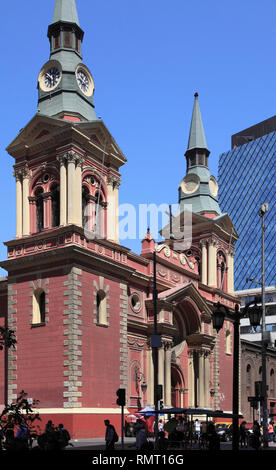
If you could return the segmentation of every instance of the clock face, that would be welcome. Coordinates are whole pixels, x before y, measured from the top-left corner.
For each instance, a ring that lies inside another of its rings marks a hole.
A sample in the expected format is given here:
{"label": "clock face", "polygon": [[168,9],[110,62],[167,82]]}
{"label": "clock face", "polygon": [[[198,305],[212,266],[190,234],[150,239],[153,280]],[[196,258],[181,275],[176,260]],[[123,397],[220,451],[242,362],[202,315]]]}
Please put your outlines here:
{"label": "clock face", "polygon": [[198,188],[200,183],[199,177],[195,174],[188,174],[182,181],[180,185],[181,189],[182,189],[183,193],[187,194],[191,194],[195,192]]}
{"label": "clock face", "polygon": [[218,191],[218,184],[214,176],[211,176],[209,181],[209,185],[210,193],[213,195],[211,196],[217,197]]}
{"label": "clock face", "polygon": [[51,60],[45,64],[42,68],[39,75],[38,80],[40,88],[42,91],[47,92],[51,91],[57,87],[61,80],[62,76],[62,71],[60,63],[57,61]]}
{"label": "clock face", "polygon": [[80,69],[77,73],[77,81],[80,88],[84,93],[87,93],[89,89],[89,79],[87,75],[84,71],[85,70]]}
{"label": "clock face", "polygon": [[46,71],[44,77],[44,81],[46,88],[51,88],[55,87],[58,83],[60,78],[60,72],[58,68],[54,67],[52,67]]}
{"label": "clock face", "polygon": [[77,83],[82,93],[89,97],[93,94],[94,90],[94,84],[93,79],[91,74],[85,65],[82,64],[77,67],[76,72],[75,71]]}

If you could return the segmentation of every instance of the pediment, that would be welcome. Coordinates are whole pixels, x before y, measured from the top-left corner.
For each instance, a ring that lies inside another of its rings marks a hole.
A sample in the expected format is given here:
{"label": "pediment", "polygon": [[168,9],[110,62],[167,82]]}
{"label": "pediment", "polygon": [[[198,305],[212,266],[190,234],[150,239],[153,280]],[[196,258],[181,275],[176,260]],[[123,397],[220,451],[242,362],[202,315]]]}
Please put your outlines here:
{"label": "pediment", "polygon": [[194,302],[201,313],[205,313],[206,315],[211,317],[212,313],[210,308],[207,304],[205,300],[198,291],[192,282],[166,290],[158,294],[158,298],[165,301],[170,302],[175,302],[180,303],[188,298]]}
{"label": "pediment", "polygon": [[9,154],[14,157],[33,146],[38,147],[44,143],[50,137],[62,128],[69,124],[65,122],[65,121],[38,114],[36,114],[28,124],[21,130],[17,136],[9,145],[6,149]]}

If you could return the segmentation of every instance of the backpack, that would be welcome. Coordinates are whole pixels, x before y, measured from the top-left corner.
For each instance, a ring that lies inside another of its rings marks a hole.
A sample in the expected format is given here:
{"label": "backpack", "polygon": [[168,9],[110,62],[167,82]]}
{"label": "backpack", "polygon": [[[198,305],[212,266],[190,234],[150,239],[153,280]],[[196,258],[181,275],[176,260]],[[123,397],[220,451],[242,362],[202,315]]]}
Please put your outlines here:
{"label": "backpack", "polygon": [[113,437],[114,442],[118,442],[119,438],[117,433],[115,429],[114,430],[114,439]]}

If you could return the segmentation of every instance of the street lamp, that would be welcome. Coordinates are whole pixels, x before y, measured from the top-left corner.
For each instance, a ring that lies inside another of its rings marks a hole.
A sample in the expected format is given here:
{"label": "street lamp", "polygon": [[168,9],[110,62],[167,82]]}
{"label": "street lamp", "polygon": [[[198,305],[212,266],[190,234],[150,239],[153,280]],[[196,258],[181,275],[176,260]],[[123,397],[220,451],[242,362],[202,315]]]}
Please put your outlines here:
{"label": "street lamp", "polygon": [[266,339],[266,332],[265,309],[265,257],[264,236],[266,228],[264,222],[264,217],[268,210],[268,203],[262,203],[259,214],[261,218],[262,222],[262,283],[261,281],[262,289],[262,396],[263,400],[262,404],[263,418],[263,427],[264,447],[268,447],[268,421],[267,398],[267,388],[266,365],[266,346],[267,348]]}
{"label": "street lamp", "polygon": [[260,323],[261,315],[261,310],[257,304],[257,299],[246,304],[244,310],[240,313],[238,304],[235,305],[235,313],[231,313],[228,307],[219,302],[215,305],[215,309],[213,313],[213,327],[218,332],[223,326],[225,316],[232,321],[234,325],[234,335],[233,366],[233,394],[232,398],[233,402],[233,418],[232,416],[233,431],[232,450],[235,451],[239,450],[239,353],[240,331],[240,319],[248,314],[251,325],[255,327]]}

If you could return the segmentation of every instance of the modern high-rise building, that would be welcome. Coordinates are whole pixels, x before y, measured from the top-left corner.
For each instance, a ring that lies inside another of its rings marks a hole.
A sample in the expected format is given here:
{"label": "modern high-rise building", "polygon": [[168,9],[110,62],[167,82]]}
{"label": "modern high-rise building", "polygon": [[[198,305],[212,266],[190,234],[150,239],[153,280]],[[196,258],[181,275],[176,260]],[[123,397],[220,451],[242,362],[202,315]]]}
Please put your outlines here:
{"label": "modern high-rise building", "polygon": [[[271,286],[275,284],[275,221],[276,217],[275,196],[275,166],[276,144],[276,116],[275,116],[232,136],[232,149],[220,155],[219,162],[219,204],[222,211],[226,209],[238,233],[239,238],[235,245],[235,290],[240,290],[259,287],[262,279],[262,241],[261,219],[259,215],[261,203],[269,203],[268,210],[265,216],[265,286]],[[246,279],[254,279],[258,282],[251,282]]]}

